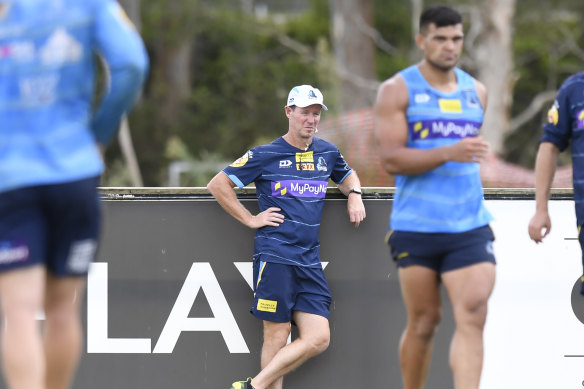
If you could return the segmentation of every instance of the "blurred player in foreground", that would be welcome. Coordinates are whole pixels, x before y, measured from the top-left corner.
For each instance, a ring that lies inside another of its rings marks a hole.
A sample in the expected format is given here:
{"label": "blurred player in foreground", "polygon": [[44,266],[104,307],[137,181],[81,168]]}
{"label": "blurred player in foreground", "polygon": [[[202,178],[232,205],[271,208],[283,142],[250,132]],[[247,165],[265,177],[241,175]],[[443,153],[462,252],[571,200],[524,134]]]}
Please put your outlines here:
{"label": "blurred player in foreground", "polygon": [[[2,318],[1,340],[2,364],[5,379],[10,389],[65,389],[71,386],[81,353],[83,341],[80,312],[88,270],[96,252],[99,235],[100,209],[97,185],[104,167],[100,152],[116,132],[121,118],[134,102],[145,77],[148,62],[143,42],[117,2],[110,0],[42,0],[0,1],[0,314]],[[93,105],[96,77],[96,52],[107,67],[107,86],[93,114]],[[44,311],[44,322],[38,321],[37,315]]]}

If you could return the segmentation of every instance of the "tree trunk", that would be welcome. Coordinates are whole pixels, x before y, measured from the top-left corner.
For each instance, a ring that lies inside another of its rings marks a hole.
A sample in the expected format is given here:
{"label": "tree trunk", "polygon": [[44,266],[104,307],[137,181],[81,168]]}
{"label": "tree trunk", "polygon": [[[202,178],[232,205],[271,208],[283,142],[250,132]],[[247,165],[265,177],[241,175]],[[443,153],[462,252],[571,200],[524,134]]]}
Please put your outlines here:
{"label": "tree trunk", "polygon": [[487,87],[489,96],[487,110],[482,132],[483,136],[490,144],[492,151],[497,154],[501,154],[504,148],[504,140],[507,133],[511,130],[510,121],[510,114],[512,102],[513,78],[513,54],[512,47],[513,21],[515,10],[515,0],[489,0],[485,2],[486,8],[483,13],[483,28],[479,45],[476,49],[476,59],[478,70],[478,77]]}
{"label": "tree trunk", "polygon": [[[144,186],[141,172],[138,163],[130,131],[128,120],[126,116],[124,116],[120,124],[120,128],[118,134],[118,140],[123,157],[129,172],[130,178],[133,186],[138,187]],[[120,0],[121,5],[130,19],[134,24],[137,30],[140,31],[141,27],[140,6],[140,0]]]}
{"label": "tree trunk", "polygon": [[[424,7],[423,0],[410,0],[412,12],[411,13],[411,24],[412,42],[416,42],[416,37],[419,32],[419,20]],[[410,50],[410,62],[414,63],[420,61],[421,57],[421,53],[417,46],[413,44]]]}
{"label": "tree trunk", "polygon": [[376,79],[374,63],[374,44],[367,31],[371,29],[373,8],[371,0],[329,0],[329,4],[331,16],[332,37],[337,73],[340,78],[340,108],[344,111],[373,106],[375,97],[376,87],[370,81]]}

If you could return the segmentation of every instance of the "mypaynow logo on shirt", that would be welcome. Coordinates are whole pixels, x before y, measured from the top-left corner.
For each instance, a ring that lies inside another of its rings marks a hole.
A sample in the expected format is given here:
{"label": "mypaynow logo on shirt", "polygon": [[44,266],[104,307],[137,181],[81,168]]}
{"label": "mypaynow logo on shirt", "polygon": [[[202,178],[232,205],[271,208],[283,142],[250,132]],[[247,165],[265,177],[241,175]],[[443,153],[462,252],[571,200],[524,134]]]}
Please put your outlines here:
{"label": "mypaynow logo on shirt", "polygon": [[292,197],[311,197],[324,198],[325,196],[328,182],[326,181],[296,180],[284,180],[271,183],[272,192],[272,196],[279,197],[285,196]]}
{"label": "mypaynow logo on shirt", "polygon": [[480,127],[480,123],[464,120],[452,120],[448,121],[436,120],[424,120],[409,123],[413,140],[426,139],[449,138],[461,138],[472,137],[478,135]]}

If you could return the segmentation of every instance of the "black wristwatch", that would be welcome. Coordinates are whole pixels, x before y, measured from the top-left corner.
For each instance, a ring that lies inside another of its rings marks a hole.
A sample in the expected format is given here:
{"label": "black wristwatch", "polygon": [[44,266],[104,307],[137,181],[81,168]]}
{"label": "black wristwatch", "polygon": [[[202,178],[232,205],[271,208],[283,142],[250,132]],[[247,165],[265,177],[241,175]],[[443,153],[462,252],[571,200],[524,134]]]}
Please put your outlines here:
{"label": "black wristwatch", "polygon": [[348,195],[352,194],[350,193],[355,193],[359,195],[363,195],[362,194],[361,188],[357,187],[354,188],[353,188],[349,191]]}

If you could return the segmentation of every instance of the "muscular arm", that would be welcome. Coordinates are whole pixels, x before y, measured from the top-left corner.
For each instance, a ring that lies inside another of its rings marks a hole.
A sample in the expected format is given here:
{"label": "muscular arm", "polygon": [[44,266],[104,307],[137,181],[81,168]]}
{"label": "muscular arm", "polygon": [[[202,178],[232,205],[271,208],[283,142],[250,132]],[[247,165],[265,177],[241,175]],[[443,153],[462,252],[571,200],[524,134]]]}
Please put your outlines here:
{"label": "muscular arm", "polygon": [[548,202],[551,186],[555,172],[558,157],[559,153],[559,149],[553,143],[547,142],[542,142],[539,147],[536,159],[535,171],[536,173],[536,211],[529,224],[528,229],[530,238],[539,244],[549,233],[551,229],[551,221],[548,210]]}
{"label": "muscular arm", "polygon": [[356,187],[360,187],[360,181],[355,170],[350,175],[346,177],[344,181],[338,185],[339,190],[346,196],[348,197],[347,209],[348,215],[349,213],[350,222],[354,224],[356,229],[366,216],[365,208],[362,200],[362,196],[354,193],[350,193],[350,190]]}
{"label": "muscular arm", "polygon": [[[374,131],[379,150],[382,165],[385,171],[390,174],[417,175],[432,170],[448,161],[469,162],[477,162],[486,157],[488,150],[488,144],[480,137],[466,138],[452,145],[428,149],[407,148],[408,132],[408,126],[406,113],[409,100],[407,87],[402,77],[397,75],[383,83],[379,88],[374,111]],[[483,104],[486,104],[486,92],[484,98]]]}
{"label": "muscular arm", "polygon": [[281,208],[272,207],[254,216],[244,207],[238,199],[233,189],[235,185],[231,179],[223,172],[220,172],[208,183],[207,188],[216,199],[223,209],[232,216],[243,224],[250,228],[255,229],[267,226],[277,226],[283,222],[284,216],[278,213]]}

